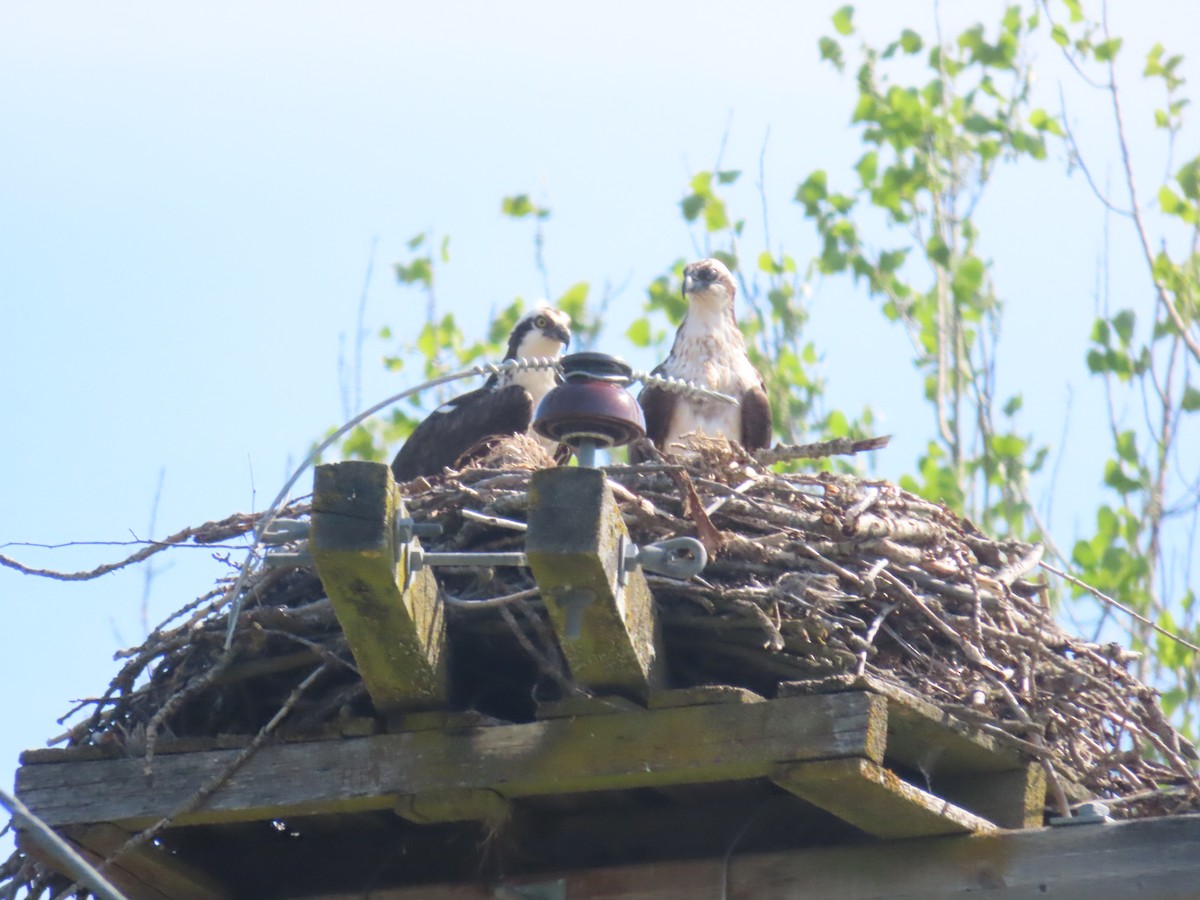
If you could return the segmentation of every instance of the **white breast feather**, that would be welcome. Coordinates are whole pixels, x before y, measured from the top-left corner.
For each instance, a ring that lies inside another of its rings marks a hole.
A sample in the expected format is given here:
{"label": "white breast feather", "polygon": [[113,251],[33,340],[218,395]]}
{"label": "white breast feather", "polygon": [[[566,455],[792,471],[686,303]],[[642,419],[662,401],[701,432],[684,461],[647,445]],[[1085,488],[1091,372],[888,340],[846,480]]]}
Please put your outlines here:
{"label": "white breast feather", "polygon": [[[740,399],[746,391],[760,384],[759,376],[747,357],[742,335],[726,313],[718,317],[697,315],[693,308],[683,322],[672,350],[663,367],[665,374],[690,381]],[[679,395],[664,443],[668,446],[686,434],[693,432],[742,442],[741,404],[730,404],[715,400],[692,400]]]}
{"label": "white breast feather", "polygon": [[[501,387],[517,384],[525,388],[532,397],[534,415],[543,397],[556,385],[556,373],[554,369],[543,368],[541,369],[522,369],[503,376],[500,382]],[[558,357],[562,349],[560,343],[538,332],[532,334],[523,341],[519,349],[519,355],[526,358],[539,357]],[[530,428],[528,434],[533,437],[549,452],[553,452],[557,446],[556,442],[547,440]]]}

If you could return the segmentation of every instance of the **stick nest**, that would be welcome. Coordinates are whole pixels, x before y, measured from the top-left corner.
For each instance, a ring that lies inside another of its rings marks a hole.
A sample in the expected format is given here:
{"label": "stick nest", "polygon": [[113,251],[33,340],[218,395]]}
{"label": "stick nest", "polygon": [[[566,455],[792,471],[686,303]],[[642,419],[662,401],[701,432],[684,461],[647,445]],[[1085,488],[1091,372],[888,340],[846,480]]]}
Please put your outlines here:
{"label": "stick nest", "polygon": [[[777,473],[724,443],[700,441],[678,460],[605,469],[633,540],[640,545],[676,535],[695,535],[708,545],[711,559],[702,576],[685,582],[650,574],[672,686],[726,683],[772,696],[780,682],[864,674],[912,692],[1046,765],[1052,784],[1108,800],[1116,816],[1149,816],[1200,810],[1195,749],[1165,721],[1155,691],[1130,673],[1136,653],[1071,637],[1052,620],[1044,577],[1031,578],[1041,558],[1038,545],[987,538],[965,519],[887,483],[828,473]],[[187,606],[132,651],[106,693],[82,705],[90,714],[68,734],[69,745],[121,745],[150,759],[158,740],[263,734],[266,729],[292,733],[363,733],[375,716],[329,602],[312,568],[261,568],[246,581],[232,648],[225,650],[230,580]],[[578,691],[558,650],[532,579],[525,568],[437,569],[447,608],[454,706],[512,721],[533,717],[536,703]],[[429,550],[522,550],[530,473],[545,462],[533,446],[509,445],[476,467],[403,486],[414,519],[441,523],[443,536],[423,542]],[[196,542],[222,540],[251,531],[257,519],[241,516],[188,531]],[[309,507],[300,501],[283,514],[303,518]],[[470,605],[515,594],[509,602]]]}

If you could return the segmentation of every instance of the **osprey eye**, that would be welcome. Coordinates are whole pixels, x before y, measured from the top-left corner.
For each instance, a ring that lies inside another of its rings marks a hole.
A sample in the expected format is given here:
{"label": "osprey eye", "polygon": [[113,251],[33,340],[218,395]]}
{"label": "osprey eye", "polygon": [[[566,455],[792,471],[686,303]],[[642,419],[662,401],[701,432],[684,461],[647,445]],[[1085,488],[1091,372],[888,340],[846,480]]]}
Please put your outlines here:
{"label": "osprey eye", "polygon": [[540,315],[535,318],[534,323],[535,327],[540,329],[544,328],[548,325],[548,321],[547,317],[543,315]]}

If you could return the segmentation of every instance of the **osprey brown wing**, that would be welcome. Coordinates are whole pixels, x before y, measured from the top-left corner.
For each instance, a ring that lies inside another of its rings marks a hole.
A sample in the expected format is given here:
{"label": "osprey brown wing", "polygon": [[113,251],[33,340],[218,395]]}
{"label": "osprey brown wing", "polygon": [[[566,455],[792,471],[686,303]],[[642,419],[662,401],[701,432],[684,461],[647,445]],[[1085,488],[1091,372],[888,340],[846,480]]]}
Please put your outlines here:
{"label": "osprey brown wing", "polygon": [[[658,449],[662,450],[668,434],[678,395],[657,386],[650,385],[643,388],[638,397],[638,402],[642,408],[646,427],[646,436]],[[645,461],[645,457],[637,451],[636,446],[630,445],[630,461],[634,464]]]}
{"label": "osprey brown wing", "polygon": [[481,388],[462,395],[438,408],[417,427],[396,455],[391,467],[396,481],[405,482],[419,477],[439,474],[445,467],[457,467],[465,453],[485,447],[488,439],[526,432],[532,419],[533,405],[531,394],[519,384],[499,389]]}
{"label": "osprey brown wing", "polygon": [[759,386],[746,391],[741,400],[742,445],[747,450],[752,452],[770,445],[773,425],[770,403],[763,387]]}

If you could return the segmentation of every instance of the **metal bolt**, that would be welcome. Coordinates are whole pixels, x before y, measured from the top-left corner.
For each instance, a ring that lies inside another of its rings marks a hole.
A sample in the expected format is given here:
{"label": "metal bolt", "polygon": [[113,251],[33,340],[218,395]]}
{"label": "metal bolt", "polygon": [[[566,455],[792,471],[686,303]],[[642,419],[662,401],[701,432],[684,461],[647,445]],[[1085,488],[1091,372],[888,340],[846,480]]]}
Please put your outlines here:
{"label": "metal bolt", "polygon": [[441,523],[427,522],[416,522],[410,518],[399,518],[395,519],[395,537],[398,544],[407,544],[416,537],[436,537],[442,535],[443,529]]}

